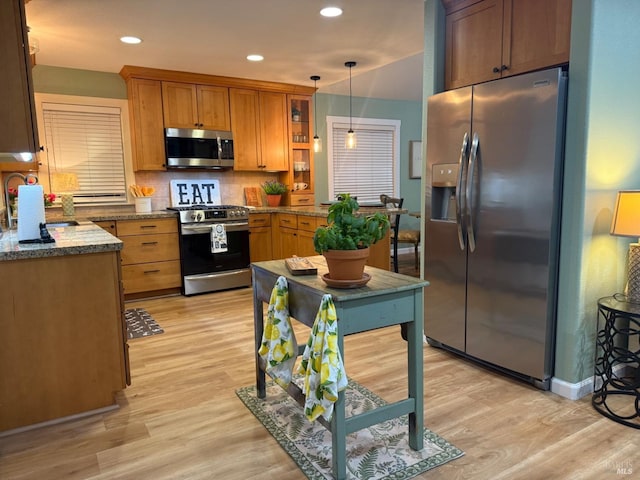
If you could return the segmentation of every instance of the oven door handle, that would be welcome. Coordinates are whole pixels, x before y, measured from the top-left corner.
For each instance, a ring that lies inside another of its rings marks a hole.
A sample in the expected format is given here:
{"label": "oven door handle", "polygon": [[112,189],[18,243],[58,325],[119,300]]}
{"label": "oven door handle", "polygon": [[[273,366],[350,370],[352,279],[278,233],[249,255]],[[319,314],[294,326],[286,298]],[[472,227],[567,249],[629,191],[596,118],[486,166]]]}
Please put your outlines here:
{"label": "oven door handle", "polygon": [[[214,223],[209,223],[202,225],[182,225],[181,228],[183,234],[193,234],[210,233],[212,225],[216,225],[215,221]],[[230,232],[237,231],[248,231],[249,227],[249,222],[239,222],[237,223],[222,223],[224,226],[226,231]]]}

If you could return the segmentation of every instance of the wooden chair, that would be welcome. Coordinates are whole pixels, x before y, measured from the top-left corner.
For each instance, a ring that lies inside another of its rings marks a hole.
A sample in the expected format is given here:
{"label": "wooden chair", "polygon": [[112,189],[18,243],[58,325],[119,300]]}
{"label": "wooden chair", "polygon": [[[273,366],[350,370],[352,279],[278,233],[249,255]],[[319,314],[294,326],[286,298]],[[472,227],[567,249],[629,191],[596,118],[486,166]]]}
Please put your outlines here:
{"label": "wooden chair", "polygon": [[[393,261],[393,271],[397,273],[398,271],[398,238],[396,233],[399,231],[400,214],[395,214],[391,216],[390,239],[392,243],[393,251],[392,257]],[[393,208],[401,209],[404,201],[404,199],[391,197],[385,194],[380,194],[380,200],[386,208],[392,207]]]}
{"label": "wooden chair", "polygon": [[413,244],[414,248],[414,255],[415,269],[418,270],[419,268],[419,254],[420,234],[420,230],[407,229],[403,229],[398,231],[396,242],[399,243],[409,243]]}

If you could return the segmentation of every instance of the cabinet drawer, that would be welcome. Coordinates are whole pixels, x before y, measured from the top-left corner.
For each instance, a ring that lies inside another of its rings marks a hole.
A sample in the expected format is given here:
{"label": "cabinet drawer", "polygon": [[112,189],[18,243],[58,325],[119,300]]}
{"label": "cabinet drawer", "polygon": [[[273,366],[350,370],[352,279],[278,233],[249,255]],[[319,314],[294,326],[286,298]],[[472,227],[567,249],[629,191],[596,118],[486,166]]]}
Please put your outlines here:
{"label": "cabinet drawer", "polygon": [[314,194],[306,194],[304,195],[291,195],[290,198],[291,198],[290,202],[291,206],[306,206],[304,205],[313,206],[314,204]]}
{"label": "cabinet drawer", "polygon": [[117,221],[117,232],[119,237],[129,235],[151,234],[164,233],[177,233],[178,229],[177,218],[156,218],[158,219],[135,220],[121,220]]}
{"label": "cabinet drawer", "polygon": [[121,253],[122,265],[127,265],[139,263],[146,263],[170,260],[179,260],[180,256],[179,251],[179,242],[178,235],[174,233],[169,233],[165,234],[125,236],[121,239],[124,245]]}
{"label": "cabinet drawer", "polygon": [[117,221],[114,220],[110,221],[98,221],[94,222],[95,224],[114,236],[117,236],[116,222]]}
{"label": "cabinet drawer", "polygon": [[122,277],[124,290],[124,294],[129,294],[148,291],[181,287],[180,263],[178,259],[173,261],[160,262],[122,266]]}
{"label": "cabinet drawer", "polygon": [[322,217],[309,216],[305,215],[299,215],[297,220],[298,230],[301,230],[309,232],[315,232],[318,224],[318,220],[322,220]]}
{"label": "cabinet drawer", "polygon": [[297,229],[297,214],[289,214],[279,213],[278,216],[278,223],[279,227],[286,228],[290,228]]}
{"label": "cabinet drawer", "polygon": [[271,214],[267,213],[259,213],[253,214],[249,214],[249,228],[262,227],[266,227],[271,225]]}

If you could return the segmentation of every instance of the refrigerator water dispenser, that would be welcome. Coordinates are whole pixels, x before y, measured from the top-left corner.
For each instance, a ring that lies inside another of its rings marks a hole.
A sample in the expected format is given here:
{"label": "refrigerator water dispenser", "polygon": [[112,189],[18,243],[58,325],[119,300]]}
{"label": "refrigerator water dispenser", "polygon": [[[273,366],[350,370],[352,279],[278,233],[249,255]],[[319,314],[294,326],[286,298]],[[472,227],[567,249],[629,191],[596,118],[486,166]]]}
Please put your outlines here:
{"label": "refrigerator water dispenser", "polygon": [[455,221],[456,217],[455,206],[455,192],[459,166],[456,162],[452,164],[434,164],[432,168],[432,181],[431,185],[432,191],[432,201],[431,220],[442,220]]}

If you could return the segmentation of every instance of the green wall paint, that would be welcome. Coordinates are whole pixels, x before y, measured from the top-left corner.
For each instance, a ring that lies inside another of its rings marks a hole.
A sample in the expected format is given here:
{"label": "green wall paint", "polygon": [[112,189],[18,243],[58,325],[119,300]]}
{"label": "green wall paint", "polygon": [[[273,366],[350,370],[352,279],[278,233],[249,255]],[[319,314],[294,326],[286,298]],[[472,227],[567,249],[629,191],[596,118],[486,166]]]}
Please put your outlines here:
{"label": "green wall paint", "polygon": [[598,298],[623,291],[626,278],[626,256],[629,240],[610,236],[609,231],[617,190],[640,188],[640,116],[638,112],[640,97],[637,81],[640,75],[640,30],[636,27],[640,14],[640,2],[633,0],[617,0],[614,8],[608,0],[581,0],[579,8],[573,8],[564,192],[558,320],[555,376],[573,384],[592,377],[597,314],[596,303]]}
{"label": "green wall paint", "polygon": [[[388,100],[357,97],[353,97],[352,101],[353,111],[353,118],[373,118],[401,120],[400,135],[400,196],[405,198],[404,206],[410,211],[421,211],[421,179],[409,179],[409,158],[410,154],[409,141],[422,139],[422,109],[421,102]],[[327,139],[327,133],[326,116],[349,116],[349,96],[317,94],[316,99],[317,116],[318,120],[317,131],[323,142],[323,152],[314,154],[315,166],[315,189],[316,203],[330,199],[328,198]],[[419,219],[404,214],[401,218],[401,228],[419,228]]]}
{"label": "green wall paint", "polygon": [[120,75],[115,73],[101,72],[42,65],[36,65],[32,72],[35,92],[43,93],[123,99],[127,98],[126,84]]}

